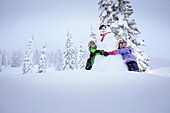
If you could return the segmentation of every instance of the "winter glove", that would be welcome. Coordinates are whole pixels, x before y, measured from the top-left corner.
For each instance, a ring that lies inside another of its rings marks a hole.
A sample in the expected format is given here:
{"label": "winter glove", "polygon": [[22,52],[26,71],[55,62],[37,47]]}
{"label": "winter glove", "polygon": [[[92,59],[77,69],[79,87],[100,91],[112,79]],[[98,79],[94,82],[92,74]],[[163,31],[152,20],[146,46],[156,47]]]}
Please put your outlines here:
{"label": "winter glove", "polygon": [[109,52],[109,55],[116,55],[117,53],[117,51],[115,50],[111,52]]}
{"label": "winter glove", "polygon": [[103,54],[104,56],[108,56],[109,54],[109,53],[104,51]]}
{"label": "winter glove", "polygon": [[103,50],[99,51],[102,53],[99,54],[106,56],[110,55],[109,54],[109,53]]}

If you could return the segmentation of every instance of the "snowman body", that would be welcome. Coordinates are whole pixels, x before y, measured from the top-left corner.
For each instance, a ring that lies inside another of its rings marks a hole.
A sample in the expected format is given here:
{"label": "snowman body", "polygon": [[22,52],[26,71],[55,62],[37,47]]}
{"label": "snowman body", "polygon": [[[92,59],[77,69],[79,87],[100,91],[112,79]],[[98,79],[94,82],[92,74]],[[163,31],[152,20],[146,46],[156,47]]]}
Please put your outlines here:
{"label": "snowman body", "polygon": [[[122,58],[121,54],[116,54],[118,55],[114,55],[104,56],[100,55],[96,56],[95,61],[93,66],[93,70],[98,71],[117,71],[121,70],[122,71],[126,71],[127,69],[127,67]],[[110,28],[108,27],[104,30],[106,31],[101,31],[101,35],[103,32],[103,34],[107,33],[104,37],[102,42],[101,40],[103,36],[98,37],[97,43],[98,47],[99,50],[103,50],[109,52],[115,50],[117,50],[115,36],[114,38],[114,34],[109,31]]]}

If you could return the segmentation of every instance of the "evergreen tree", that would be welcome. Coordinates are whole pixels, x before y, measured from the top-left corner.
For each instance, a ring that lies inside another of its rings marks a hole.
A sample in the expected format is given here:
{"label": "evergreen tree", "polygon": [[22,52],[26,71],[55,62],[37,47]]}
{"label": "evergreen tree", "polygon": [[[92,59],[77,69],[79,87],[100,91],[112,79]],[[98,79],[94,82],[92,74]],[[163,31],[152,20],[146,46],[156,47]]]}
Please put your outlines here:
{"label": "evergreen tree", "polygon": [[81,43],[80,41],[80,46],[78,52],[78,68],[80,69],[84,69],[85,67],[85,62],[84,51]]}
{"label": "evergreen tree", "polygon": [[33,53],[32,48],[34,39],[32,35],[32,39],[31,37],[27,46],[27,48],[24,59],[22,71],[23,71],[23,74],[32,73],[33,65],[33,59],[32,61],[33,57]]}
{"label": "evergreen tree", "polygon": [[71,35],[68,31],[67,35],[67,39],[65,45],[65,49],[66,49],[64,53],[64,63],[63,70],[67,69],[68,70],[74,70],[75,68],[75,52],[73,46],[72,39],[71,41],[72,37]]}
{"label": "evergreen tree", "polygon": [[22,51],[20,50],[13,50],[12,55],[11,63],[11,67],[20,67],[22,62]]}
{"label": "evergreen tree", "polygon": [[74,51],[75,51],[75,68],[78,69],[78,51],[76,47]]}
{"label": "evergreen tree", "polygon": [[130,38],[136,35],[140,34],[140,32],[136,26],[135,27],[136,23],[135,20],[130,18],[133,13],[134,13],[129,1],[125,0],[101,0],[99,3],[99,9],[101,10],[101,14],[99,15],[101,22],[101,24],[106,23],[108,25],[110,25],[112,30],[115,34],[115,35],[123,33],[126,33],[129,37]]}
{"label": "evergreen tree", "polygon": [[2,65],[7,66],[7,53],[8,52],[4,51],[2,53]]}
{"label": "evergreen tree", "polygon": [[91,31],[90,36],[93,41],[97,44],[97,41],[96,34],[92,26],[91,27]]}
{"label": "evergreen tree", "polygon": [[129,1],[127,0],[100,0],[99,4],[98,2],[99,8],[100,11],[101,9],[101,14],[99,15],[101,22],[101,24],[106,23],[104,24],[110,25],[112,32],[114,33],[117,40],[116,43],[120,40],[123,39],[128,42],[128,45],[133,47],[132,48],[135,56],[136,56],[140,70],[141,71],[143,72],[149,69],[149,58],[145,55],[143,50],[140,49],[140,47],[144,46],[144,40],[141,39],[137,36],[141,33],[140,32],[136,26],[136,24],[135,20],[131,18],[131,15],[134,13]]}
{"label": "evergreen tree", "polygon": [[38,73],[46,73],[47,69],[47,58],[46,49],[46,45],[44,45],[41,51],[41,52],[38,65]]}
{"label": "evergreen tree", "polygon": [[40,51],[37,49],[34,51],[33,60],[34,65],[38,65],[40,56]]}
{"label": "evergreen tree", "polygon": [[[85,59],[89,59],[88,58],[89,56],[89,50],[88,49],[84,49],[84,55]],[[85,61],[86,61],[87,60],[85,60]]]}
{"label": "evergreen tree", "polygon": [[55,55],[52,51],[51,53],[48,53],[47,56],[47,61],[48,67],[51,67],[55,65]]}
{"label": "evergreen tree", "polygon": [[61,71],[63,66],[63,56],[60,50],[61,49],[59,49],[56,54],[55,59],[55,70],[57,71]]}

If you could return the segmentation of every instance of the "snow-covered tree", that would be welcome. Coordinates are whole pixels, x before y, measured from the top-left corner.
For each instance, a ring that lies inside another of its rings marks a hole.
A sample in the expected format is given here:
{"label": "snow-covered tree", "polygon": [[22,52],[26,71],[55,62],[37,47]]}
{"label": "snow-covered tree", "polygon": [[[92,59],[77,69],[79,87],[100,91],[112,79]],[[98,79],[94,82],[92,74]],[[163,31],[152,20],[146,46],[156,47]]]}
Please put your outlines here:
{"label": "snow-covered tree", "polygon": [[84,69],[85,67],[85,57],[83,48],[81,43],[80,41],[80,46],[78,52],[78,68],[80,69]]}
{"label": "snow-covered tree", "polygon": [[47,61],[48,67],[51,67],[55,65],[55,55],[52,51],[51,53],[47,53]]}
{"label": "snow-covered tree", "polygon": [[40,56],[40,52],[37,48],[34,52],[33,57],[33,63],[34,65],[38,65],[39,60]]}
{"label": "snow-covered tree", "polygon": [[46,73],[47,69],[47,55],[46,50],[46,46],[45,44],[41,50],[41,52],[38,65],[38,73]]}
{"label": "snow-covered tree", "polygon": [[127,0],[101,0],[98,5],[99,5],[99,9],[101,10],[101,13],[99,17],[100,17],[101,23],[102,24],[104,23],[111,26],[112,31],[116,34],[114,35],[125,33],[129,36],[129,38],[133,37],[133,35],[137,35],[141,33],[140,32],[136,26],[135,27],[136,23],[135,20],[131,18],[131,15],[134,13],[129,1]]}
{"label": "snow-covered tree", "polygon": [[7,53],[8,52],[4,51],[2,53],[2,65],[7,66],[8,65],[7,60]]}
{"label": "snow-covered tree", "polygon": [[74,70],[75,68],[75,52],[73,47],[72,38],[71,34],[68,32],[67,35],[67,39],[65,43],[65,48],[64,57],[64,61],[63,70],[67,69],[68,70]]}
{"label": "snow-covered tree", "polygon": [[55,70],[57,71],[61,71],[63,66],[63,56],[60,49],[59,49],[56,54],[55,57]]}
{"label": "snow-covered tree", "polygon": [[20,67],[22,63],[22,59],[23,61],[22,57],[23,59],[22,52],[21,50],[13,50],[12,53],[11,66],[12,67]]}
{"label": "snow-covered tree", "polygon": [[87,47],[85,50],[84,48],[84,52],[85,62],[87,60],[89,56],[89,51]]}
{"label": "snow-covered tree", "polygon": [[95,31],[91,25],[91,31],[90,35],[91,39],[92,40],[96,43],[97,43],[97,39]]}
{"label": "snow-covered tree", "polygon": [[32,73],[33,65],[33,50],[32,52],[34,38],[33,35],[31,39],[30,37],[29,43],[28,43],[26,52],[24,57],[23,68],[22,67],[23,74]]}
{"label": "snow-covered tree", "polygon": [[78,51],[76,47],[74,51],[75,51],[75,68],[78,69]]}
{"label": "snow-covered tree", "polygon": [[145,72],[148,68],[149,70],[149,58],[145,55],[143,50],[140,49],[141,47],[145,45],[144,42],[144,40],[140,39],[138,36],[140,33],[139,29],[136,26],[136,24],[135,19],[131,18],[131,15],[134,13],[129,1],[127,0],[100,0],[99,4],[98,2],[99,8],[99,9],[101,12],[101,14],[99,15],[101,22],[101,24],[105,24],[110,25],[110,27],[113,33],[114,33],[117,40],[117,42],[122,39],[123,39],[128,42],[128,45],[132,47],[134,54],[136,57],[138,62],[138,66],[139,66],[141,72]]}

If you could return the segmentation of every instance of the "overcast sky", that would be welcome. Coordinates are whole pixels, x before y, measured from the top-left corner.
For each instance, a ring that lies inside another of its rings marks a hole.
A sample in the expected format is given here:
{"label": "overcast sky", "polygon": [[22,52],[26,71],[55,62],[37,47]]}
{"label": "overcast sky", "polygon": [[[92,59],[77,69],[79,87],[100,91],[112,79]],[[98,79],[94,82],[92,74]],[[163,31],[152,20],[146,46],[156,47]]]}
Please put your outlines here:
{"label": "overcast sky", "polygon": [[[69,30],[72,35],[74,44],[76,45],[81,41],[86,48],[87,44],[90,39],[89,35],[90,33],[90,26],[93,26],[97,33],[100,22],[98,17],[99,13],[98,8],[98,0],[0,0],[0,49],[7,50],[18,49],[20,48],[25,49],[29,39],[33,34],[35,38],[34,48],[40,49],[46,42],[47,46],[47,49],[51,51],[55,51],[60,48],[63,49],[65,40],[66,40],[66,35]],[[169,44],[170,40],[169,35],[170,31],[169,27],[170,23],[170,6],[170,0],[132,0],[131,4],[134,10],[133,18],[136,20],[137,26],[141,32],[141,38],[145,40],[146,46],[145,50],[147,54],[155,56],[162,56],[167,58],[170,57],[170,48]]]}

